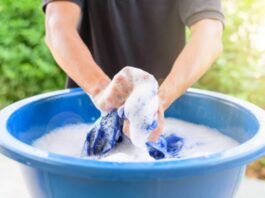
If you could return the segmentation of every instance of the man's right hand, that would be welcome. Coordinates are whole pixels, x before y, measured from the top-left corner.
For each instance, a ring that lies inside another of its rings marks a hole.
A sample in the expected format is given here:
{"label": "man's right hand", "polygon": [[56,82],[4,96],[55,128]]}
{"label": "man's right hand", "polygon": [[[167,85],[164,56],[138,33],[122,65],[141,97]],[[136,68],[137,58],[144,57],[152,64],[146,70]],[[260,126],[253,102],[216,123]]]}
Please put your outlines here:
{"label": "man's right hand", "polygon": [[93,96],[94,102],[99,109],[106,112],[109,112],[115,108],[118,108],[123,105],[127,98],[129,96],[133,89],[132,76],[130,67],[126,67],[121,70],[121,71],[117,73],[107,87],[97,94]]}
{"label": "man's right hand", "polygon": [[120,107],[125,101],[132,90],[133,85],[131,79],[131,67],[126,67],[123,69],[114,77],[112,81],[109,78],[101,69],[94,60],[89,50],[80,37],[77,28],[81,15],[81,10],[76,3],[64,1],[53,1],[48,4],[46,10],[46,40],[47,44],[59,66],[87,93],[91,96],[99,109],[108,112],[115,108]]}
{"label": "man's right hand", "polygon": [[[125,67],[119,72],[115,75],[113,79],[106,88],[93,97],[95,105],[101,110],[106,112],[110,112],[112,110],[116,108],[117,109],[124,104],[127,99],[132,92],[134,87],[133,78],[133,76],[136,77],[133,73],[134,72],[134,68],[130,67]],[[160,101],[159,109],[157,113],[158,113],[157,119],[158,125],[156,129],[152,131],[150,137],[149,135],[149,140],[152,141],[156,141],[161,133],[163,129],[164,113],[164,111],[162,107],[162,101]],[[130,125],[128,120],[125,120],[124,123],[123,132],[129,137],[130,137],[129,126]],[[149,78],[149,74],[147,73],[142,73],[142,75],[138,76],[137,77],[139,79],[144,79]]]}

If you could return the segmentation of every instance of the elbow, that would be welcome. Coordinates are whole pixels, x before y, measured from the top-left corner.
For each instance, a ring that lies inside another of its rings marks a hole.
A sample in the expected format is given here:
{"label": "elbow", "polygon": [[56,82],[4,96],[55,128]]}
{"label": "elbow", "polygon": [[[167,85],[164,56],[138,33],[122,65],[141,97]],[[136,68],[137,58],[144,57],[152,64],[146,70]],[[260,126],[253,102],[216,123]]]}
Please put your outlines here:
{"label": "elbow", "polygon": [[52,16],[48,16],[46,17],[45,28],[46,32],[45,33],[45,40],[47,47],[51,50],[55,44],[57,38],[60,38],[61,30],[63,25],[61,21],[56,19],[56,18]]}
{"label": "elbow", "polygon": [[51,49],[53,45],[53,42],[54,38],[52,37],[56,36],[55,33],[56,28],[57,28],[55,24],[51,20],[48,16],[46,19],[45,26],[45,42],[48,48]]}
{"label": "elbow", "polygon": [[223,51],[223,44],[222,40],[223,30],[223,25],[219,22],[215,22],[214,26],[212,28],[212,32],[211,32],[212,34],[211,35],[213,39],[213,46],[212,44],[213,48],[213,51],[216,58],[221,55],[221,54]]}
{"label": "elbow", "polygon": [[66,27],[67,27],[65,23],[64,25],[64,22],[51,16],[49,17],[50,16],[46,17],[45,28],[45,42],[49,49],[51,50],[61,38],[63,38]]}
{"label": "elbow", "polygon": [[216,49],[214,49],[215,55],[216,58],[220,56],[222,54],[223,50],[223,46],[222,39],[216,39],[218,40],[214,43],[216,43],[214,48]]}
{"label": "elbow", "polygon": [[48,48],[51,49],[52,44],[51,37],[50,33],[46,30],[45,37],[45,42]]}
{"label": "elbow", "polygon": [[214,32],[213,30],[210,34],[209,33],[207,37],[211,39],[208,40],[210,41],[209,44],[211,51],[212,51],[212,55],[215,59],[219,57],[223,51],[222,35],[222,31],[219,27],[217,30],[216,28]]}
{"label": "elbow", "polygon": [[195,37],[199,40],[203,40],[203,45],[208,49],[210,53],[213,58],[216,58],[222,53],[223,49],[222,40],[223,28],[223,24],[219,21],[217,20],[205,19],[195,23],[192,27],[191,25],[191,30],[194,36]]}
{"label": "elbow", "polygon": [[64,21],[51,18],[49,20],[49,17],[46,21],[45,28],[46,29],[45,36],[45,40],[46,44],[50,50],[57,48],[61,48],[62,44],[66,43],[66,41],[68,42],[74,37],[79,34],[76,28]]}

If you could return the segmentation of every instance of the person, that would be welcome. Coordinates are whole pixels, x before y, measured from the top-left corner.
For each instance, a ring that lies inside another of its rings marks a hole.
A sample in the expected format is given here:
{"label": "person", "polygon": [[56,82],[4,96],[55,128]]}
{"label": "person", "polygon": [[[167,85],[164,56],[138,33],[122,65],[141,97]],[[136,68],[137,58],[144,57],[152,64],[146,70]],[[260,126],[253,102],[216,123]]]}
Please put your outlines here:
{"label": "person", "polygon": [[[45,13],[45,23],[46,33],[45,38],[47,45],[58,64],[69,76],[67,84],[68,88],[79,86],[90,95],[101,110],[109,111],[122,105],[133,88],[130,78],[131,69],[127,65],[138,67],[154,75],[159,82],[161,82],[158,93],[159,98],[158,127],[150,134],[150,140],[156,140],[161,132],[163,125],[163,118],[164,112],[174,100],[180,96],[209,69],[211,65],[222,51],[222,38],[224,19],[221,9],[221,0],[91,0],[43,0],[43,9]],[[185,30],[187,26],[191,32],[191,39],[185,44]],[[124,127],[125,134],[129,135],[129,123],[125,122]],[[108,86],[111,91],[107,94],[102,94]]]}

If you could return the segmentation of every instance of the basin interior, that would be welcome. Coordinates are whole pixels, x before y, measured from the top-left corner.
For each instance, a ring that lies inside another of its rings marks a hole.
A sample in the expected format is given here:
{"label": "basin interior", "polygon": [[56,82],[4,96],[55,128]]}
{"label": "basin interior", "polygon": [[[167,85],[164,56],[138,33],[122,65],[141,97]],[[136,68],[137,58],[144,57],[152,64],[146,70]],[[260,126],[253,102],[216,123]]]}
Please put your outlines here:
{"label": "basin interior", "polygon": [[[11,135],[26,144],[30,144],[36,139],[54,129],[68,124],[83,123],[90,123],[94,121],[100,116],[100,112],[95,107],[89,97],[80,89],[75,89],[68,93],[65,93],[43,98],[29,103],[16,110],[9,118],[7,124],[7,128]],[[257,132],[259,128],[259,124],[255,116],[247,109],[231,101],[205,94],[201,94],[192,92],[187,92],[170,106],[165,113],[165,117],[172,117],[218,129],[222,133],[231,137],[240,143],[242,143],[252,138]]]}

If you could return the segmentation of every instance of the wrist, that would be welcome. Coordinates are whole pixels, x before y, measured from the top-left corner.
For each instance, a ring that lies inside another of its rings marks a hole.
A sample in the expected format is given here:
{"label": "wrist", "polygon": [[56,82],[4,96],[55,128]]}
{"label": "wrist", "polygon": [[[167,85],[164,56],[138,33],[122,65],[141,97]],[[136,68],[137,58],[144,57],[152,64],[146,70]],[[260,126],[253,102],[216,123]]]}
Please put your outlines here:
{"label": "wrist", "polygon": [[169,94],[167,93],[167,89],[165,89],[162,87],[160,87],[158,92],[159,102],[160,105],[164,110],[168,108],[169,104],[168,98],[169,100]]}
{"label": "wrist", "polygon": [[165,111],[179,95],[178,91],[180,91],[174,86],[174,82],[172,80],[166,79],[162,84],[159,89],[158,94],[160,102],[160,106],[161,104],[163,108]]}
{"label": "wrist", "polygon": [[109,76],[103,75],[99,77],[91,83],[90,84],[87,88],[86,91],[90,96],[94,98],[97,95],[101,92],[108,86],[111,81],[108,77]]}

